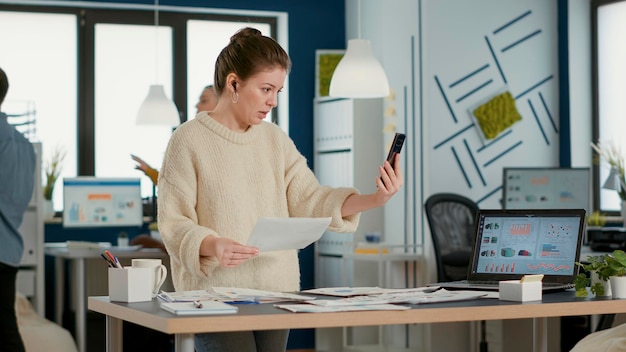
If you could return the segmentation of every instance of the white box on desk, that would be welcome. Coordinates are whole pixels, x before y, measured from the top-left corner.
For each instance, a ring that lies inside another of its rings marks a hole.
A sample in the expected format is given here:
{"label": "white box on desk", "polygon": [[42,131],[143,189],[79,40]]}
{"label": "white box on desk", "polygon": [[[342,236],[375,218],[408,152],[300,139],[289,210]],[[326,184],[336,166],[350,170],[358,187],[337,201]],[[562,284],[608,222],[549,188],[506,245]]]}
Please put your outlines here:
{"label": "white box on desk", "polygon": [[127,267],[123,268],[108,268],[108,285],[109,297],[111,301],[130,302],[143,302],[152,300],[152,277],[154,274],[154,268],[140,268]]}
{"label": "white box on desk", "polygon": [[524,302],[531,301],[538,301],[542,300],[542,281],[524,282],[523,283],[519,280],[507,280],[499,282],[499,300]]}

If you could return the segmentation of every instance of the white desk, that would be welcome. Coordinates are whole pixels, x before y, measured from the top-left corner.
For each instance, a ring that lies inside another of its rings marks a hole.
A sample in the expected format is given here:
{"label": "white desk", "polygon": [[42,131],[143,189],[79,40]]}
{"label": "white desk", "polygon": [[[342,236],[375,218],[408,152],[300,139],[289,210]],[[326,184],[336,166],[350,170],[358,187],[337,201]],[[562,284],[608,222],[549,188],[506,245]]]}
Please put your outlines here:
{"label": "white desk", "polygon": [[[378,245],[370,245],[363,247],[348,247],[343,254],[343,266],[342,279],[344,285],[349,286],[354,286],[353,280],[354,274],[348,272],[349,268],[354,269],[354,263],[359,261],[376,263],[378,270],[378,286],[388,288],[394,287],[391,280],[391,264],[395,262],[408,263],[421,261],[422,255],[422,250],[421,245],[391,245],[382,244]],[[373,251],[368,254],[367,251]]]}
{"label": "white desk", "polygon": [[541,302],[510,302],[493,299],[482,299],[466,301],[412,305],[410,310],[398,311],[377,311],[318,313],[293,313],[276,308],[271,304],[241,305],[237,314],[205,316],[177,316],[160,309],[156,298],[149,302],[130,303],[110,302],[109,297],[88,297],[88,309],[107,315],[107,351],[122,351],[122,322],[127,321],[169,334],[175,334],[175,343],[176,351],[194,351],[193,334],[207,332],[316,328],[431,323],[466,321],[533,318],[534,324],[533,351],[547,352],[547,318],[551,317],[614,313],[626,313],[626,300],[616,300],[597,298],[577,298],[573,291],[544,294]]}
{"label": "white desk", "polygon": [[[422,257],[422,245],[400,245],[378,244],[362,244],[355,247],[348,245],[345,246],[342,258],[342,281],[344,286],[361,286],[353,281],[356,274],[349,272],[351,267],[353,272],[355,267],[355,262],[367,262],[376,263],[378,272],[377,281],[378,287],[391,288],[397,288],[392,279],[393,264],[419,263]],[[382,326],[378,326],[378,345],[381,350],[385,345],[385,332]],[[348,344],[348,328],[344,327],[342,333],[342,344],[344,349],[354,346]]]}
{"label": "white desk", "polygon": [[[62,247],[57,244],[46,243],[45,254],[55,257],[56,293],[55,321],[62,326],[62,319],[64,308],[64,291],[65,279],[64,260],[70,260],[72,269],[72,276],[75,280],[74,285],[71,285],[74,291],[72,295],[76,309],[75,314],[75,334],[79,352],[86,352],[86,315],[85,292],[85,263],[86,259],[99,258],[104,249],[76,249],[68,250],[67,247]],[[143,249],[131,251],[121,249],[117,247],[107,248],[111,253],[119,258],[155,258],[165,259],[169,256],[158,248]],[[106,265],[103,258],[102,265]]]}

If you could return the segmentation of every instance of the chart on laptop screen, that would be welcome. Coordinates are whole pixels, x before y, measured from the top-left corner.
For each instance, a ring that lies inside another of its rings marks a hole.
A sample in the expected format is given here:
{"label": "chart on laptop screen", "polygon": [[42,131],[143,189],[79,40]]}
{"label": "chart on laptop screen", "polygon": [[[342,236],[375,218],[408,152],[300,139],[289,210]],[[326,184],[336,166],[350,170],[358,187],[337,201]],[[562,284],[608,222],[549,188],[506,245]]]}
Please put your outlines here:
{"label": "chart on laptop screen", "polygon": [[479,247],[475,261],[475,272],[480,273],[524,274],[569,275],[573,273],[575,269],[580,221],[578,217],[486,217],[480,219],[479,230]]}

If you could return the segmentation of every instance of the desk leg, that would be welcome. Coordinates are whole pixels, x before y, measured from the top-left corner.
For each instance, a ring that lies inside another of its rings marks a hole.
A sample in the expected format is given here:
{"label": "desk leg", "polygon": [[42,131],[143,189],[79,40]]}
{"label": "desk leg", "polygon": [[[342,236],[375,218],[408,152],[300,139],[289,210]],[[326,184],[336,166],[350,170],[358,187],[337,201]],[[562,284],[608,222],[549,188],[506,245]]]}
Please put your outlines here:
{"label": "desk leg", "polygon": [[74,261],[75,277],[76,291],[76,296],[74,299],[76,306],[75,318],[76,324],[76,338],[79,352],[86,352],[86,346],[85,340],[86,334],[86,318],[85,295],[85,258],[76,258]]}
{"label": "desk leg", "polygon": [[[388,269],[390,265],[390,261],[383,260],[381,253],[379,253],[378,263],[378,283],[379,287],[384,288],[391,288],[391,285],[387,283],[390,282],[389,273]],[[385,326],[378,326],[378,345],[382,347],[385,343],[384,338],[384,332],[387,327]],[[379,251],[383,251],[380,248]]]}
{"label": "desk leg", "polygon": [[533,335],[534,333],[533,340],[534,344],[533,349],[534,352],[548,352],[547,343],[547,318],[533,318]]}
{"label": "desk leg", "polygon": [[106,318],[106,334],[107,338],[106,343],[106,352],[121,352],[123,349],[123,343],[122,345],[123,337],[123,321],[120,319],[114,318],[107,315]]}
{"label": "desk leg", "polygon": [[194,335],[192,334],[176,334],[175,337],[175,352],[194,352]]}
{"label": "desk leg", "polygon": [[55,293],[56,297],[55,312],[55,319],[57,324],[61,326],[63,325],[64,296],[65,275],[64,266],[64,259],[57,256],[55,259],[55,272],[56,282]]}

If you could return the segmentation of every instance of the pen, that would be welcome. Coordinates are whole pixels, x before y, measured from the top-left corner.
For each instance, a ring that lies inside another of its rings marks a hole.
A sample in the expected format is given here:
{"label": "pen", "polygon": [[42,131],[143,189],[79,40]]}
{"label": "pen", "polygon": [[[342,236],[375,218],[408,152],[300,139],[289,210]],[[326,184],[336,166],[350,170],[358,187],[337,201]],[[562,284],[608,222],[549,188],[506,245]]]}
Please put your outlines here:
{"label": "pen", "polygon": [[123,267],[119,261],[117,257],[113,257],[115,258],[115,263],[117,268],[123,268]]}
{"label": "pen", "polygon": [[111,252],[107,250],[105,250],[104,253],[109,257],[111,261],[114,265],[114,267],[121,268],[123,268],[121,264],[117,258],[118,257],[113,256]]}
{"label": "pen", "polygon": [[108,266],[112,268],[116,267],[117,266],[113,263],[111,261],[104,253],[101,253],[101,255],[106,262]]}
{"label": "pen", "polygon": [[259,304],[259,302],[252,300],[250,301],[229,301],[225,302],[225,303],[237,305],[244,304]]}
{"label": "pen", "polygon": [[197,300],[195,301],[193,301],[193,303],[195,307],[201,309],[199,308],[203,308],[203,306],[201,302]]}
{"label": "pen", "polygon": [[167,302],[175,302],[175,299],[171,297],[168,293],[162,290],[161,291],[157,296],[159,298]]}

